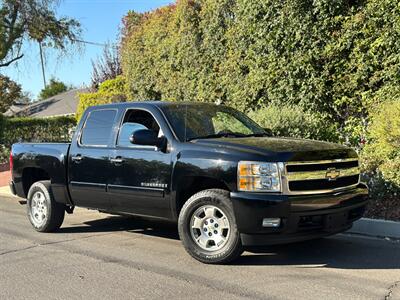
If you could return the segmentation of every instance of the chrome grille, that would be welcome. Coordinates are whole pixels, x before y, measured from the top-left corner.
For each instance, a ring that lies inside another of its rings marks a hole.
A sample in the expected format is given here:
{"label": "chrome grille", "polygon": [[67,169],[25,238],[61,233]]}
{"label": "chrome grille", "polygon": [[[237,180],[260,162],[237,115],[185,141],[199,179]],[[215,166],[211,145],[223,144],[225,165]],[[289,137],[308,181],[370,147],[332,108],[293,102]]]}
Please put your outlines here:
{"label": "chrome grille", "polygon": [[360,172],[358,160],[354,158],[349,159],[324,160],[320,161],[294,162],[288,162],[285,164],[282,176],[284,185],[286,187],[289,194],[309,194],[328,193],[348,189],[356,186],[359,182]]}

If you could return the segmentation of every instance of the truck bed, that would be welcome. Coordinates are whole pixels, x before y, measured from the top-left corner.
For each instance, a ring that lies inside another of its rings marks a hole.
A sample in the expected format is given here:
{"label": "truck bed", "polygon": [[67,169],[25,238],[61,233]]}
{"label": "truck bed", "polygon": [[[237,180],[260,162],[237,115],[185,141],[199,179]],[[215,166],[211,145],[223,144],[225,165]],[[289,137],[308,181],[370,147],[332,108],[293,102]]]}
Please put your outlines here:
{"label": "truck bed", "polygon": [[[11,150],[13,161],[13,174],[12,179],[14,183],[17,195],[23,198],[27,198],[28,188],[30,181],[38,180],[51,180],[52,188],[54,194],[58,196],[55,198],[68,204],[70,202],[67,185],[67,175],[68,155],[70,147],[70,143],[18,143],[13,145]],[[22,176],[27,174],[28,171],[29,176]]]}

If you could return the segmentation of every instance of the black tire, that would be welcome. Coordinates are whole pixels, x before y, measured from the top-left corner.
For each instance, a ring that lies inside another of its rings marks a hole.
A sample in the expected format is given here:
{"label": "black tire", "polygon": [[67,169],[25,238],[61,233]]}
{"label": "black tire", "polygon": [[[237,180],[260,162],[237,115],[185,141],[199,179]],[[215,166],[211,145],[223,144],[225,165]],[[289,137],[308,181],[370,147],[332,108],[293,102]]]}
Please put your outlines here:
{"label": "black tire", "polygon": [[[27,202],[27,212],[28,218],[30,222],[36,231],[41,232],[51,232],[55,231],[60,228],[63,222],[65,214],[65,205],[60,203],[56,202],[52,193],[50,181],[40,181],[33,184],[30,188],[28,193]],[[46,217],[40,222],[35,218],[34,213],[32,206],[34,197],[43,197],[43,205],[46,209]]]}
{"label": "black tire", "polygon": [[[187,201],[182,208],[179,216],[178,225],[179,236],[187,252],[194,258],[202,263],[213,264],[223,264],[228,263],[236,259],[242,254],[243,250],[241,243],[240,235],[238,231],[234,215],[232,204],[227,191],[218,189],[211,189],[198,192]],[[194,215],[198,210],[207,205],[214,207],[223,212],[229,222],[229,235],[221,248],[213,251],[203,249],[195,240],[191,231],[192,227],[191,222]]]}

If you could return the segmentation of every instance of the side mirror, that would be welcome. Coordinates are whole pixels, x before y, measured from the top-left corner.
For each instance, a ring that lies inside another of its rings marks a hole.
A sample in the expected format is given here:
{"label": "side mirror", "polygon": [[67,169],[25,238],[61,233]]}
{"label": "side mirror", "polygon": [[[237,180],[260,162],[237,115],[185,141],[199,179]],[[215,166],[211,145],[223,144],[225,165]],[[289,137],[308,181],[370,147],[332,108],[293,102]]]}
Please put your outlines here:
{"label": "side mirror", "polygon": [[137,145],[150,146],[154,146],[159,148],[163,148],[166,143],[165,144],[166,140],[164,137],[159,138],[155,132],[151,130],[147,129],[142,129],[134,132],[130,137],[130,142],[133,144]]}

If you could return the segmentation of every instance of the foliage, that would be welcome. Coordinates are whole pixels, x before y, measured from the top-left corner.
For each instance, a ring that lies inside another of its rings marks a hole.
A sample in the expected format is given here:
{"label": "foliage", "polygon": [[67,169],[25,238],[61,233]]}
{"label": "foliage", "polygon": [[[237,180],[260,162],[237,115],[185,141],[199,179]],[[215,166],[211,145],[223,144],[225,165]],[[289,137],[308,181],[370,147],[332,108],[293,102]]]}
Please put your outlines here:
{"label": "foliage", "polygon": [[337,141],[338,139],[337,128],[333,125],[329,125],[329,122],[326,121],[327,117],[316,113],[312,113],[308,111],[304,111],[301,107],[294,105],[288,105],[284,106],[276,105],[269,105],[271,106],[254,111],[249,112],[249,117],[251,118],[264,128],[272,129],[271,130],[274,136],[281,136],[301,138],[316,139],[330,141]]}
{"label": "foliage", "polygon": [[22,96],[21,86],[9,78],[5,76],[0,74],[0,113],[2,113],[6,112],[11,105],[16,101],[23,97]]}
{"label": "foliage", "polygon": [[65,17],[57,17],[54,10],[59,1],[56,0],[0,0],[0,67],[5,67],[22,58],[21,47],[25,39],[39,42],[44,45],[64,51],[69,44],[73,43],[79,38],[80,32],[80,25],[77,20]]}
{"label": "foliage", "polygon": [[8,146],[7,148],[7,146],[3,144],[3,135],[5,123],[5,119],[1,113],[0,115],[0,164],[4,163],[8,161],[10,151]]}
{"label": "foliage", "polygon": [[0,134],[0,144],[10,147],[13,143],[20,142],[55,142],[70,141],[70,130],[76,125],[76,121],[74,117],[62,116],[61,117],[47,118],[3,118],[2,123],[2,131]]}
{"label": "foliage", "polygon": [[[223,112],[220,111],[215,114],[216,115],[212,117],[212,124],[214,128],[214,133],[227,132],[227,133],[234,132],[232,133],[247,134],[252,134],[253,132],[245,125],[238,119],[233,115]],[[203,119],[202,125],[206,124]],[[204,118],[204,114],[202,117]]]}
{"label": "foliage", "polygon": [[113,44],[105,46],[103,50],[102,56],[97,59],[96,62],[92,61],[93,70],[92,73],[92,77],[91,81],[92,89],[96,90],[99,88],[100,84],[107,80],[114,79],[118,76],[122,75],[122,71],[120,61],[120,57],[118,48]]}
{"label": "foliage", "polygon": [[99,88],[97,92],[87,93],[83,93],[79,94],[79,102],[76,115],[78,122],[84,112],[88,107],[98,105],[111,103],[116,102],[125,102],[127,99],[127,93],[126,82],[125,77],[120,75],[113,79],[107,80],[100,84]]}
{"label": "foliage", "polygon": [[[363,164],[363,168],[367,173],[372,181],[377,181],[382,183],[385,187],[384,191],[378,192],[400,192],[400,105],[400,101],[398,101],[388,102],[383,104],[373,113],[371,125],[369,129],[369,140],[362,152]],[[378,186],[376,183],[374,186]]]}
{"label": "foliage", "polygon": [[8,148],[5,146],[1,144],[0,145],[0,164],[7,163],[9,159],[10,152],[10,148]]}
{"label": "foliage", "polygon": [[167,6],[149,13],[141,14],[131,12],[125,17],[121,53],[122,67],[127,80],[130,96],[137,100],[157,99],[183,101],[219,102],[247,111],[274,105],[297,105],[306,111],[311,111],[323,115],[328,124],[334,123],[343,141],[355,145],[365,136],[370,112],[376,103],[395,99],[400,96],[400,77],[398,73],[400,66],[400,6],[396,0],[334,0],[269,0],[258,1],[250,0],[180,0],[174,5]]}
{"label": "foliage", "polygon": [[39,98],[41,100],[47,99],[51,97],[59,94],[68,90],[69,89],[67,85],[64,83],[54,78],[52,78],[49,83],[45,88],[40,91]]}
{"label": "foliage", "polygon": [[6,118],[2,115],[4,114],[0,114],[0,144],[4,144],[3,141],[3,134],[5,127]]}

